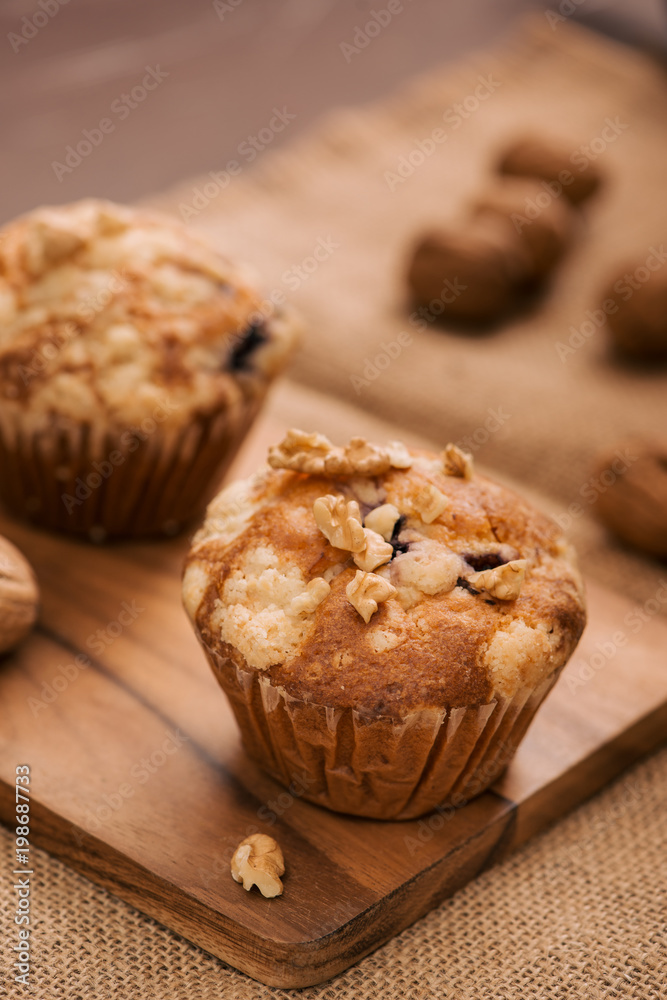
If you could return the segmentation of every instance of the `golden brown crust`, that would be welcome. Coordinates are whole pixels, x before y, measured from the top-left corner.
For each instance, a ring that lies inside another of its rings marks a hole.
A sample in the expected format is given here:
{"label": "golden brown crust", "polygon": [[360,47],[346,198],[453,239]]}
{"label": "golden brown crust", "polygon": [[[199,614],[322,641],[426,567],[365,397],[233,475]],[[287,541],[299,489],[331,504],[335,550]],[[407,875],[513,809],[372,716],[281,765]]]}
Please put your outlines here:
{"label": "golden brown crust", "polygon": [[[186,565],[186,603],[205,646],[245,670],[260,669],[270,683],[294,698],[333,708],[353,708],[364,716],[400,719],[413,710],[486,704],[498,695],[511,697],[518,688],[536,687],[564,664],[581,634],[585,618],[580,579],[553,523],[510,491],[475,473],[471,480],[446,475],[439,459],[427,451],[412,450],[413,464],[409,470],[392,469],[375,478],[312,476],[286,471],[268,471],[245,491],[251,497],[250,514],[231,537],[206,526],[195,540]],[[382,602],[367,625],[346,597],[346,588],[357,570],[352,553],[333,548],[316,525],[312,510],[315,499],[332,494],[358,499],[362,514],[389,502],[404,516],[393,561],[375,570],[397,587],[397,594]],[[289,655],[253,665],[251,647],[243,652],[230,637],[244,632],[226,632],[220,624],[241,591],[228,589],[240,579],[246,587],[248,553],[264,553],[269,595],[262,598],[263,628],[272,629],[271,608],[280,605],[281,573],[287,566],[304,585],[323,574],[330,584],[330,592],[292,635]],[[526,559],[529,567],[518,599],[511,601],[493,600],[467,582],[476,571],[513,559]],[[426,524],[419,515],[419,500],[428,485],[442,492],[448,503],[434,521]],[[195,574],[200,582],[196,597],[191,590]]]}
{"label": "golden brown crust", "polygon": [[169,400],[168,424],[181,426],[194,416],[205,415],[235,402],[242,382],[244,395],[261,394],[264,384],[283,364],[295,339],[291,324],[265,303],[246,273],[172,219],[90,198],[70,205],[35,210],[4,227],[0,241],[0,398],[4,407],[46,422],[51,413],[72,420],[128,425],[151,413],[155,406]]}

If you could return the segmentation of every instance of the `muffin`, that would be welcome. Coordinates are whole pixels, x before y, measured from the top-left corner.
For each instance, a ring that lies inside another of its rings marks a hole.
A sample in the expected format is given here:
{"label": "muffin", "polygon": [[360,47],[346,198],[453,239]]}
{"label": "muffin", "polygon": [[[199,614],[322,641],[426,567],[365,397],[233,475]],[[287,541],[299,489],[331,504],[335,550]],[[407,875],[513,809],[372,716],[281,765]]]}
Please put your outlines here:
{"label": "muffin", "polygon": [[184,605],[216,676],[233,707],[245,747],[258,764],[286,786],[297,781],[305,798],[337,811],[385,820],[412,818],[449,803],[458,806],[488,787],[506,767],[532,718],[575,647],[586,621],[582,587],[573,554],[552,522],[507,489],[474,472],[470,456],[451,444],[439,455],[394,443],[381,448],[356,437],[346,448],[335,447],[322,435],[293,430],[269,454],[269,464],[248,480],[232,484],[214,500],[186,558],[183,582]]}
{"label": "muffin", "polygon": [[203,510],[253,420],[273,378],[286,363],[295,339],[295,319],[264,300],[243,271],[181,226],[166,218],[95,199],[35,211],[9,224],[0,233],[0,499],[11,513],[52,529],[83,534],[97,541],[106,537],[172,534]]}

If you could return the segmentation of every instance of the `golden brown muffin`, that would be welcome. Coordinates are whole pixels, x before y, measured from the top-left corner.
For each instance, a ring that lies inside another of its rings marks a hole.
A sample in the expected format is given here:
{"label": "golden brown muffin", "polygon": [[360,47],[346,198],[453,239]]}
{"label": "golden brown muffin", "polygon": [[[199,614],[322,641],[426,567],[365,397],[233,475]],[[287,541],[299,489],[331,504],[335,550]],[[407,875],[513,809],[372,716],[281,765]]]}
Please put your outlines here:
{"label": "golden brown muffin", "polygon": [[295,338],[294,321],[263,300],[248,275],[175,221],[93,199],[64,206],[38,209],[8,225],[0,234],[0,497],[12,512],[58,530],[86,533],[99,540],[107,536],[172,533],[203,509],[259,408],[269,384],[287,360]]}
{"label": "golden brown muffin", "polygon": [[487,787],[504,770],[534,713],[577,644],[585,619],[581,582],[571,553],[552,522],[509,491],[473,471],[471,458],[450,444],[440,456],[393,443],[383,449],[355,438],[345,450],[319,435],[292,431],[269,455],[270,465],[248,480],[230,485],[211,504],[186,560],[183,585],[184,604],[211,664],[234,709],[246,749],[258,763],[284,784],[300,780],[308,799],[336,810],[383,819],[415,817],[449,801],[458,804]]}

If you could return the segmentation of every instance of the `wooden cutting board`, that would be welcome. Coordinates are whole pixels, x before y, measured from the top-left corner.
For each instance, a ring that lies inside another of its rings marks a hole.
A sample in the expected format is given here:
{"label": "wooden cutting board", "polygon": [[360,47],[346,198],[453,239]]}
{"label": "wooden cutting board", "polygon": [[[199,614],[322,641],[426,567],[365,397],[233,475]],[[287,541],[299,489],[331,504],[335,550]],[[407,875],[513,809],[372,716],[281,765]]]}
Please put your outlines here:
{"label": "wooden cutting board", "polygon": [[[538,715],[509,770],[495,788],[456,812],[404,823],[382,823],[336,815],[302,801],[299,786],[288,792],[260,772],[243,754],[233,717],[204,659],[180,605],[180,567],[188,540],[97,548],[33,530],[0,517],[0,530],[19,545],[37,569],[43,600],[39,625],[26,644],[0,664],[0,819],[14,826],[14,767],[27,763],[31,769],[31,841],[187,938],[265,984],[296,988],[324,981],[357,961],[545,826],[567,812],[664,739],[667,732],[667,624],[656,618],[654,604],[641,609],[596,585],[588,586],[590,622],[575,657]],[[271,901],[231,880],[228,860],[239,841],[253,831],[269,832],[279,840],[287,860],[284,895]],[[265,417],[256,427],[236,464],[235,474],[248,474],[285,429]]]}

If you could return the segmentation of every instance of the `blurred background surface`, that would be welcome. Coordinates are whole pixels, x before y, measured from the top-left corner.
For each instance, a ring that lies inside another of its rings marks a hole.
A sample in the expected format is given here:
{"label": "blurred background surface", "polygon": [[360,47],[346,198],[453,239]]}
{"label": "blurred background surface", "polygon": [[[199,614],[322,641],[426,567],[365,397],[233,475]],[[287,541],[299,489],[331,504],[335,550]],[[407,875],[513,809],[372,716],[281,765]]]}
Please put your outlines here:
{"label": "blurred background surface", "polygon": [[[549,4],[526,0],[472,0],[457,4],[440,0],[390,0],[402,14],[365,45],[363,58],[353,51],[357,29],[389,4],[384,0],[126,0],[5,0],[0,9],[4,51],[0,72],[0,101],[2,128],[0,222],[42,203],[59,203],[94,194],[126,201],[146,196],[191,175],[221,168],[238,154],[239,146],[269,126],[276,107],[294,116],[286,129],[273,134],[271,149],[290,140],[331,107],[370,101],[396,88],[403,80],[437,65],[454,61],[509,34],[520,17],[532,9],[545,17],[574,19],[628,42],[664,52],[667,36],[667,16],[661,0],[554,0]],[[260,139],[251,147],[263,153]]]}

